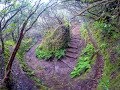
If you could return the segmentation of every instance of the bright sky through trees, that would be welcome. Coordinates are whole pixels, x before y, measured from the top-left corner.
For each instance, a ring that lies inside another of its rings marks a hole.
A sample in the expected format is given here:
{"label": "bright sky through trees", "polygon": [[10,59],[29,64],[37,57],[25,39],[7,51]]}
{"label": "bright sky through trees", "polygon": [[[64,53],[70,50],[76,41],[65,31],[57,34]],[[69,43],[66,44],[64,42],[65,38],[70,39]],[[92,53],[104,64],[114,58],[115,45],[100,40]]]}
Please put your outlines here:
{"label": "bright sky through trees", "polygon": [[[42,3],[48,3],[50,1],[48,0],[41,0]],[[31,0],[29,1],[34,2],[38,1],[40,0]]]}
{"label": "bright sky through trees", "polygon": [[48,0],[41,0],[41,2],[48,3],[50,1]]}

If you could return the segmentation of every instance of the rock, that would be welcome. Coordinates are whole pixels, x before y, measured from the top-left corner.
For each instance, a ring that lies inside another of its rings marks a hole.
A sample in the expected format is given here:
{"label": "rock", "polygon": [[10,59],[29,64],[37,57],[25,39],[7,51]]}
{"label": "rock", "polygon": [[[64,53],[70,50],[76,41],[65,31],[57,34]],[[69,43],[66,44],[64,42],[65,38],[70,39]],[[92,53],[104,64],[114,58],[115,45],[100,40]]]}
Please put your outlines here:
{"label": "rock", "polygon": [[72,52],[68,52],[64,55],[66,55],[66,57],[68,57],[72,58],[77,59],[77,58],[79,55],[80,54],[70,53]]}
{"label": "rock", "polygon": [[54,51],[57,49],[63,48],[67,47],[67,43],[68,43],[70,39],[70,35],[69,26],[65,26],[64,25],[60,26],[57,28],[57,29],[49,31],[47,33],[43,39],[41,44],[40,47],[40,48],[49,50]]}

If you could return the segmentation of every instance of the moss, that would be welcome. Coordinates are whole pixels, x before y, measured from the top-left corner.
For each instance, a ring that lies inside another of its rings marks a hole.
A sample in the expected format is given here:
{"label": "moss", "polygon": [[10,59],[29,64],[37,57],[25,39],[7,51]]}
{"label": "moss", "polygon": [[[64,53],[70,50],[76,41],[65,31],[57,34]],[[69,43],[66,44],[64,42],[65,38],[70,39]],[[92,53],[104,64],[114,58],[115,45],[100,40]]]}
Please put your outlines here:
{"label": "moss", "polygon": [[40,45],[40,46],[37,47],[36,52],[36,56],[40,59],[48,59],[52,57],[57,57],[55,58],[60,59],[63,55],[64,57],[65,51],[65,49],[68,45],[68,43],[70,39],[70,35],[69,26],[65,25],[61,25],[63,26],[59,26],[57,29],[53,30],[55,29],[51,30],[49,30],[45,35],[45,36],[42,41]]}
{"label": "moss", "polygon": [[110,84],[109,82],[110,78],[110,76],[111,70],[110,72],[111,69],[109,68],[112,68],[110,62],[109,54],[107,50],[108,49],[108,45],[102,38],[101,34],[101,30],[98,30],[101,28],[99,28],[96,30],[93,26],[92,29],[93,35],[96,41],[103,56],[104,60],[104,65],[103,74],[101,80],[99,82],[98,88],[96,89],[101,90],[106,89],[107,90]]}
{"label": "moss", "polygon": [[[92,33],[96,41],[103,56],[104,60],[104,67],[102,77],[99,82],[99,84],[97,88],[97,90],[109,90],[107,89],[114,90],[120,90],[118,89],[120,85],[119,83],[120,79],[120,73],[118,69],[119,69],[119,64],[120,66],[119,59],[120,58],[116,58],[116,62],[114,63],[115,64],[111,63],[110,58],[111,60],[110,56],[110,52],[113,51],[115,51],[116,55],[117,53],[119,57],[120,54],[119,53],[120,49],[119,48],[120,45],[115,43],[117,42],[118,39],[119,41],[119,35],[120,35],[119,33],[115,33],[113,32],[115,28],[114,28],[110,25],[107,26],[107,27],[103,27],[107,24],[103,23],[99,22],[100,23],[96,22],[93,24],[92,24],[89,26],[87,27],[90,27],[92,31]],[[85,29],[84,28],[84,24],[83,24],[80,32],[83,34],[81,34],[84,39],[85,37],[85,41],[88,42],[89,42],[89,38],[87,34],[87,30]],[[107,30],[107,29],[108,28],[112,27],[111,29],[108,29],[109,30],[112,32],[112,36],[108,39],[108,35],[111,33],[107,33],[107,35],[103,37],[103,33],[102,29],[103,29]],[[112,79],[111,80],[111,75],[114,71],[116,73],[114,74],[118,74],[114,76],[117,77]]]}
{"label": "moss", "polygon": [[81,26],[80,31],[82,39],[83,37],[85,41],[86,43],[89,39],[87,29],[86,31],[85,26],[84,22]]}
{"label": "moss", "polygon": [[[109,36],[107,36],[103,37],[102,31],[104,24],[100,24],[96,22],[94,22],[96,23],[92,25],[94,26],[90,25],[92,29],[91,28],[94,37],[97,42],[98,45],[103,56],[104,60],[104,65],[103,74],[101,80],[99,82],[98,88],[96,89],[101,90],[105,90],[103,89],[107,90],[113,88],[112,90],[115,90],[113,89],[118,90],[116,89],[115,89],[118,84],[118,86],[120,85],[116,82],[115,84],[115,80],[116,81],[119,81],[120,77],[119,78],[118,80],[117,78],[111,79],[111,74],[114,72],[118,73],[117,69],[118,69],[119,66],[117,65],[118,63],[113,64],[112,62],[111,64],[110,54],[110,50],[113,51],[115,47],[116,48],[117,48],[116,52],[118,53],[119,49],[118,51],[118,46],[120,45],[113,45],[113,43],[115,43],[119,36],[118,34],[114,34],[117,36],[114,38],[113,39],[114,33],[112,37],[111,35],[111,38],[107,39],[109,38],[105,38]],[[105,27],[106,29],[111,27]],[[118,76],[120,74],[119,72]],[[114,83],[112,83],[113,81]]]}

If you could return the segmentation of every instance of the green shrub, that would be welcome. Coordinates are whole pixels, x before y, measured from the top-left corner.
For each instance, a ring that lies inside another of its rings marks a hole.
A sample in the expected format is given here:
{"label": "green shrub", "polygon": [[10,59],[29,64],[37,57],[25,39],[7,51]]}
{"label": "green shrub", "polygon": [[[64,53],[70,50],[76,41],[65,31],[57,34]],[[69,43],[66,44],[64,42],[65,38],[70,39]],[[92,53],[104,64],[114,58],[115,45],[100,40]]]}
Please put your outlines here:
{"label": "green shrub", "polygon": [[[107,42],[109,41],[107,40],[116,39],[114,38],[113,37],[115,33],[113,32],[112,31],[113,35],[112,33],[113,36],[109,36],[112,38],[108,39],[109,38],[104,39],[105,37],[109,37],[107,36],[103,37],[102,33],[104,28],[104,30],[107,30],[105,29],[112,27],[108,25],[107,27],[106,24],[103,22],[98,21],[96,22],[95,22],[91,30],[92,30],[93,35],[97,43],[103,57],[104,61],[104,66],[102,76],[100,80],[99,79],[99,83],[97,89],[98,90],[107,90],[111,89],[112,90],[111,88],[112,86],[114,90],[116,87],[114,87],[120,84],[114,82],[119,81],[119,79],[114,78],[112,81],[111,76],[112,72],[115,72],[113,71],[118,72],[116,71],[118,67],[116,63],[115,65],[111,63],[110,58],[111,58],[110,55],[110,51],[108,50],[112,49],[110,50],[114,50],[111,44],[112,43],[114,42],[109,43],[111,42]],[[118,37],[118,34],[116,34],[116,37]],[[118,49],[116,46],[118,45],[114,46],[115,47]],[[107,29],[109,30],[111,29]],[[115,51],[117,51],[116,49]]]}
{"label": "green shrub", "polygon": [[48,59],[52,57],[57,57],[55,58],[59,59],[65,55],[65,49],[61,49],[54,51],[43,50],[38,47],[36,50],[36,52],[35,52],[37,57],[40,59]]}
{"label": "green shrub", "polygon": [[65,55],[65,49],[59,49],[61,50],[57,50],[55,53],[55,57],[58,59],[59,59]]}
{"label": "green shrub", "polygon": [[118,31],[117,33],[115,26],[114,28],[111,24],[109,24],[103,21],[96,21],[95,23],[94,21],[94,26],[95,28],[100,30],[102,38],[106,38],[109,39],[107,38],[112,39],[118,39],[120,35]]}
{"label": "green shrub", "polygon": [[12,40],[8,40],[6,41],[5,42],[5,46],[6,44],[9,48],[9,46],[14,46],[15,44],[16,43]]}
{"label": "green shrub", "polygon": [[88,43],[86,47],[87,48],[83,48],[85,49],[83,50],[81,55],[78,60],[77,64],[74,69],[71,73],[71,77],[73,78],[80,75],[84,73],[89,69],[91,68],[92,59],[91,61],[92,57],[92,55],[93,55],[95,51],[93,45],[90,43]]}
{"label": "green shrub", "polygon": [[37,58],[42,59],[48,59],[52,56],[52,52],[47,50],[40,50],[39,46],[38,48],[37,48],[35,53],[36,53]]}
{"label": "green shrub", "polygon": [[85,41],[86,43],[88,39],[89,39],[87,30],[86,30],[84,22],[81,26],[80,30],[81,36]]}

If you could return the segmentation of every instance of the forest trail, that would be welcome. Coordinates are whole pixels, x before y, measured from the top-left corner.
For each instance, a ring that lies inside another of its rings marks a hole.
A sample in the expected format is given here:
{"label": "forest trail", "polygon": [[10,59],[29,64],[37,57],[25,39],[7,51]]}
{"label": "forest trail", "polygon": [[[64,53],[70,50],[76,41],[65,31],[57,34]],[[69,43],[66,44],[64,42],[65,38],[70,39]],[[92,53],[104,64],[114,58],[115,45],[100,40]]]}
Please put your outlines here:
{"label": "forest trail", "polygon": [[72,71],[75,66],[77,62],[77,58],[78,58],[82,50],[85,46],[85,44],[84,40],[80,37],[80,33],[79,28],[80,30],[80,25],[74,25],[74,26],[71,31],[71,40],[69,44],[69,47],[67,48],[65,56],[60,60],[58,62],[56,59],[49,61],[42,60],[38,60],[38,58],[36,58],[35,51],[36,48],[40,45],[41,41],[40,39],[27,53],[26,52],[25,59],[29,67],[33,69],[37,77],[41,80],[43,84],[53,90],[95,90],[95,89],[102,74],[103,64],[103,59],[101,55],[97,55],[97,59],[94,66],[92,66],[92,69],[90,73],[87,78],[88,79],[82,80],[78,78],[73,78],[73,80],[70,76],[71,71]]}
{"label": "forest trail", "polygon": [[30,79],[22,69],[19,64],[19,61],[16,59],[15,58],[12,68],[12,79],[10,85],[11,85],[10,89],[11,88],[10,90],[37,90],[37,86],[35,85],[34,81]]}

